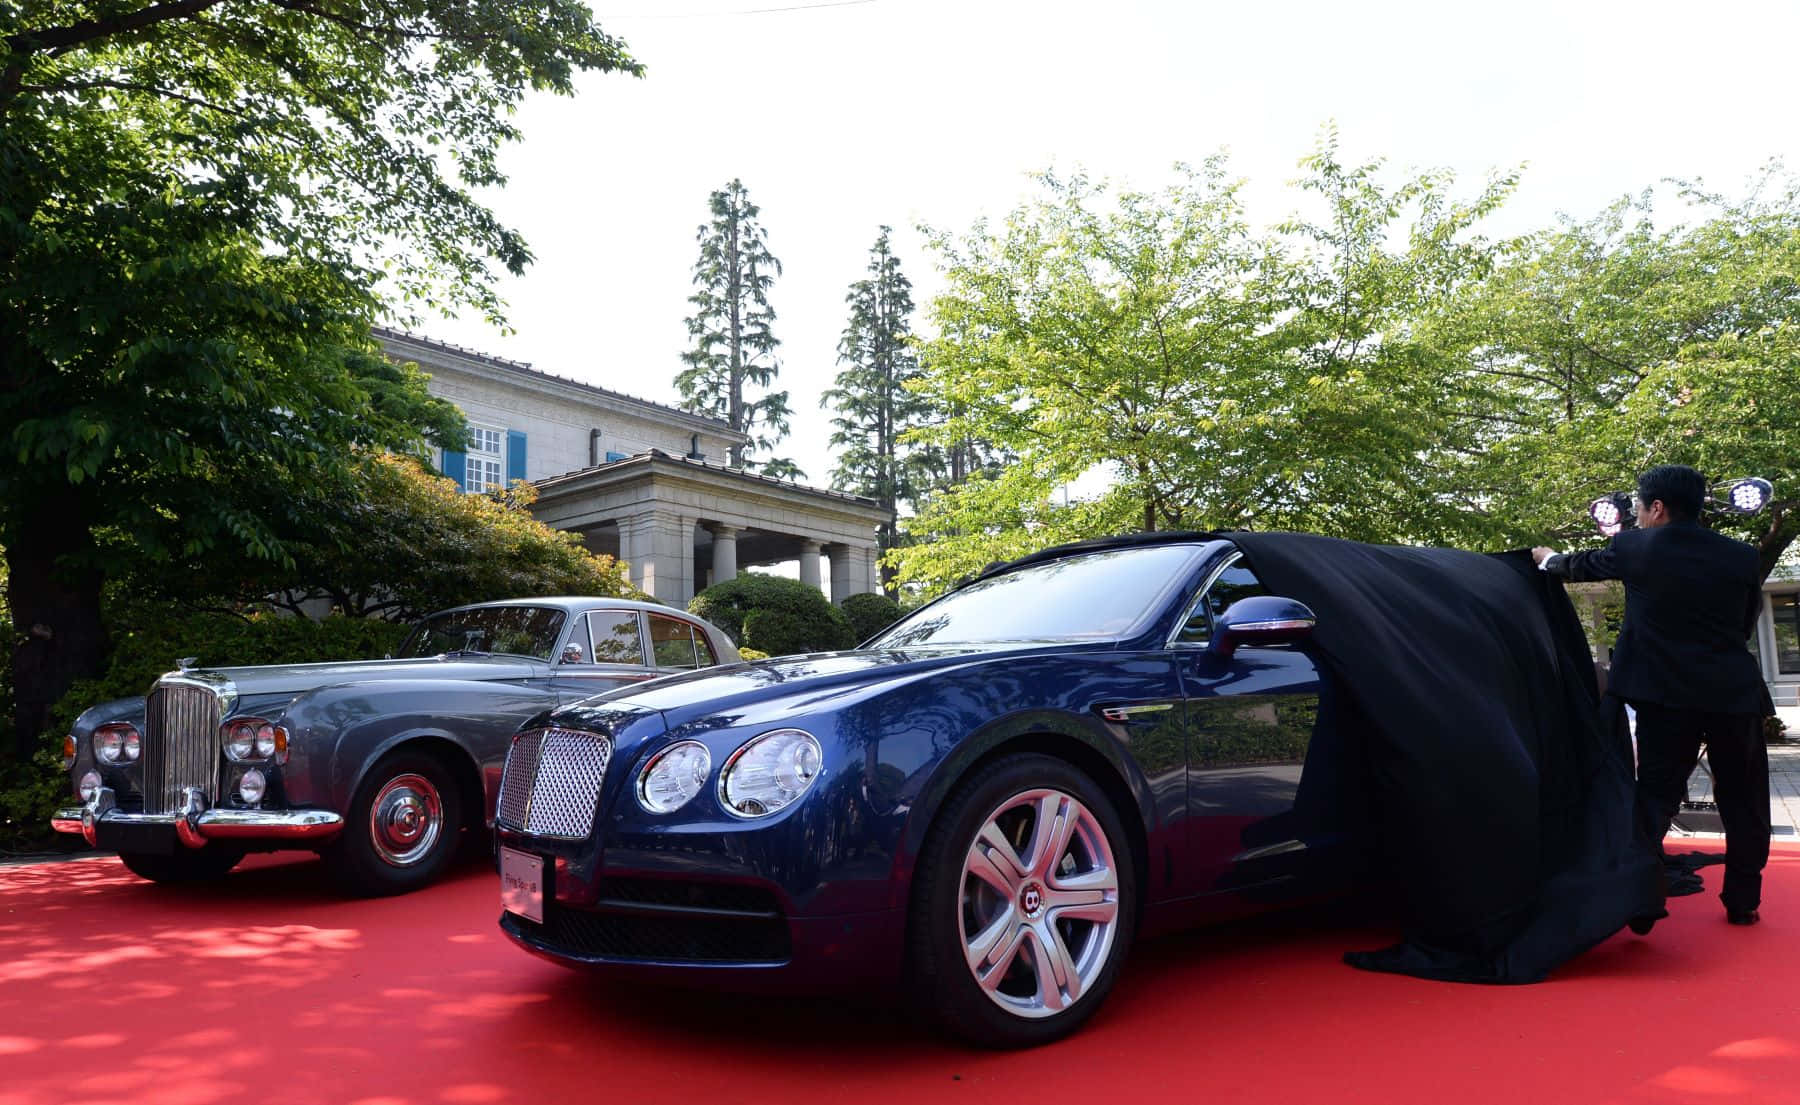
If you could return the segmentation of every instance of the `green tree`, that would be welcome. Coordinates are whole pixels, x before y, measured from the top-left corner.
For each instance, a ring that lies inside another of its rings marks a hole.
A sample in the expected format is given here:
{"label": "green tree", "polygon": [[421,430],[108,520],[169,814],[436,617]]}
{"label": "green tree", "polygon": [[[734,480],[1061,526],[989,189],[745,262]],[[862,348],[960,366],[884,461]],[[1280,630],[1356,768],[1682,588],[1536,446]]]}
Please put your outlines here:
{"label": "green tree", "polygon": [[[866,278],[853,283],[846,298],[850,315],[839,345],[839,363],[843,365],[833,387],[821,393],[820,406],[833,408],[831,444],[840,447],[831,477],[833,488],[874,499],[889,515],[878,529],[878,547],[883,556],[897,544],[897,516],[902,503],[912,509],[931,475],[928,457],[904,435],[925,423],[930,407],[923,396],[908,388],[919,381],[919,367],[912,345],[910,318],[913,308],[911,286],[890,246],[890,228],[883,226],[871,250]],[[881,570],[884,590],[894,593],[892,565],[883,559]]]}
{"label": "green tree", "polygon": [[1630,487],[1636,472],[1656,463],[1688,463],[1716,479],[1758,474],[1775,482],[1778,499],[1767,513],[1746,517],[1718,516],[1719,527],[1758,546],[1765,575],[1800,534],[1800,181],[1776,168],[1766,171],[1747,199],[1733,199],[1685,185],[1675,192],[1689,220],[1658,219],[1654,193],[1619,201],[1591,220],[1567,223],[1531,237],[1485,280],[1466,285],[1435,312],[1434,339],[1463,358],[1454,393],[1487,428],[1459,479],[1446,488],[1474,505],[1499,542],[1518,544],[1595,539],[1583,506],[1598,494]]}
{"label": "green tree", "polygon": [[0,539],[9,557],[18,748],[25,750],[71,679],[96,672],[106,649],[99,604],[103,581],[131,558],[152,564],[223,549],[285,563],[297,488],[319,496],[351,488],[359,448],[415,449],[461,436],[455,410],[426,396],[419,373],[386,363],[368,329],[399,298],[439,309],[461,302],[495,315],[494,269],[522,270],[530,252],[475,196],[500,182],[498,148],[518,135],[509,114],[528,89],[569,92],[575,70],[637,68],[574,0],[472,6],[447,0],[62,0],[0,9],[0,374]]}
{"label": "green tree", "polygon": [[729,464],[778,478],[799,479],[805,475],[789,458],[755,458],[748,454],[771,450],[788,432],[788,392],[768,390],[756,399],[746,395],[746,385],[769,389],[780,370],[774,354],[779,344],[772,331],[775,314],[766,296],[782,266],[768,248],[757,205],[751,202],[741,181],[735,180],[709,197],[710,220],[696,231],[700,250],[692,279],[698,290],[688,299],[695,309],[686,324],[694,346],[681,357],[686,366],[676,377],[683,409],[727,421],[732,429],[750,436],[749,446],[733,445]]}
{"label": "green tree", "polygon": [[1188,170],[1163,192],[1114,191],[1084,178],[1041,177],[1047,197],[1017,210],[997,232],[982,223],[960,240],[935,232],[932,245],[945,259],[946,289],[931,305],[939,336],[924,345],[924,391],[938,409],[958,412],[922,433],[936,443],[987,440],[1011,454],[1004,468],[930,497],[908,527],[922,544],[895,552],[900,580],[936,588],[1002,558],[1055,542],[1135,529],[1289,528],[1374,540],[1461,534],[1467,522],[1461,504],[1432,490],[1438,469],[1471,431],[1439,389],[1456,360],[1417,332],[1421,306],[1485,272],[1494,247],[1476,225],[1505,199],[1513,180],[1498,177],[1467,201],[1455,199],[1445,174],[1411,174],[1390,185],[1379,163],[1344,165],[1329,131],[1299,184],[1313,211],[1264,234],[1251,231],[1222,158]]}

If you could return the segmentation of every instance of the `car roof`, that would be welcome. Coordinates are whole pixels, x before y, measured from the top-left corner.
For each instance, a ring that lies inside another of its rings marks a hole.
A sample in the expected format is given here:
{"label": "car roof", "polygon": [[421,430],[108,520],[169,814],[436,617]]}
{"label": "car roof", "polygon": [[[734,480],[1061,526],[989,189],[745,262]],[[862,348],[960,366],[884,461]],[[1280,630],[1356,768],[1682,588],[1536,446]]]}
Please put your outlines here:
{"label": "car roof", "polygon": [[1198,545],[1228,540],[1218,533],[1200,531],[1151,531],[1096,538],[1050,547],[1014,560],[992,563],[976,575],[959,582],[959,586],[1025,567],[1081,554],[1132,547],[1184,544]]}
{"label": "car roof", "polygon": [[677,616],[692,621],[703,620],[680,609],[659,603],[616,597],[544,596],[492,601],[464,605],[433,612],[433,615],[487,608],[518,606],[532,606],[553,608],[567,613],[583,611],[599,607],[653,612]]}

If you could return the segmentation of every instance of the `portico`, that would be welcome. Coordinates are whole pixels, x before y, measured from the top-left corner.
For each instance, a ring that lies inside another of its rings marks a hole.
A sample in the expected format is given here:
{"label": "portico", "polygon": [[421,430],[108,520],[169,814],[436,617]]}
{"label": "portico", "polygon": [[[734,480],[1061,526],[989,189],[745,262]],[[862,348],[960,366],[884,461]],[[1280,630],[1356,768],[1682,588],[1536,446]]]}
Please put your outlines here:
{"label": "portico", "polygon": [[534,516],[550,526],[579,534],[590,549],[628,561],[633,583],[659,600],[684,606],[699,590],[748,568],[798,559],[801,581],[824,589],[821,556],[829,562],[829,596],[834,602],[878,587],[876,530],[887,515],[873,500],[788,483],[655,449],[629,457],[538,481]]}

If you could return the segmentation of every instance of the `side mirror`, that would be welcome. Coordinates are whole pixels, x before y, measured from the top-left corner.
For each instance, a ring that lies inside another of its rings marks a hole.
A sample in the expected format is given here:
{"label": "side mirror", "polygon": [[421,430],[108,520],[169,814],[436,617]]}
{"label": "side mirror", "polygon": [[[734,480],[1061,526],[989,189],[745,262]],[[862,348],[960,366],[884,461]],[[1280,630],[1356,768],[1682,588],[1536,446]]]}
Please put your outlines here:
{"label": "side mirror", "polygon": [[1208,651],[1228,659],[1239,647],[1279,645],[1308,639],[1316,623],[1316,615],[1304,604],[1289,598],[1265,595],[1245,598],[1234,603],[1219,617]]}
{"label": "side mirror", "polygon": [[578,643],[570,642],[564,646],[561,655],[561,662],[567,664],[579,664],[584,662],[584,651]]}

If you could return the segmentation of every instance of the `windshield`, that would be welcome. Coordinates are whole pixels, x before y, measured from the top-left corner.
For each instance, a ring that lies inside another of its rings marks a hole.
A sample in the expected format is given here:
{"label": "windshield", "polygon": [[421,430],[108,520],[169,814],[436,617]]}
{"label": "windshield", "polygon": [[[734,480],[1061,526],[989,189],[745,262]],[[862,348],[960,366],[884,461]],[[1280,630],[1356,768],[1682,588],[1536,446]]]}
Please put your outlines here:
{"label": "windshield", "polygon": [[869,643],[870,648],[897,648],[928,644],[1115,639],[1129,635],[1149,613],[1154,602],[1188,566],[1199,551],[1193,545],[1164,545],[1121,549],[1071,556],[975,582],[914,613]]}
{"label": "windshield", "polygon": [[428,617],[417,626],[394,654],[396,658],[421,658],[456,652],[509,654],[549,661],[559,638],[564,618],[563,611],[550,608],[527,606],[497,606],[439,613]]}

